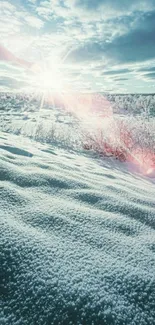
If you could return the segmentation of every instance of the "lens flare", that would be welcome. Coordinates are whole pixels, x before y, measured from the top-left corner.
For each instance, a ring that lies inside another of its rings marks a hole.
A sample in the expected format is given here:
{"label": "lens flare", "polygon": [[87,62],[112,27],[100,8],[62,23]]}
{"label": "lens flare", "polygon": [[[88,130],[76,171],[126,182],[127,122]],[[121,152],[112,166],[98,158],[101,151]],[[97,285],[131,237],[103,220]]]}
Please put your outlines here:
{"label": "lens flare", "polygon": [[150,168],[149,168],[146,173],[147,175],[151,175],[154,171],[155,173],[155,167],[153,168],[154,167]]}
{"label": "lens flare", "polygon": [[35,64],[32,68],[32,69],[34,73],[31,80],[32,81],[32,85],[36,90],[37,91],[41,93],[46,93],[44,94],[54,91],[62,91],[64,87],[64,81],[63,68],[61,63],[57,60],[53,58],[53,59],[48,60],[44,61],[39,64]]}

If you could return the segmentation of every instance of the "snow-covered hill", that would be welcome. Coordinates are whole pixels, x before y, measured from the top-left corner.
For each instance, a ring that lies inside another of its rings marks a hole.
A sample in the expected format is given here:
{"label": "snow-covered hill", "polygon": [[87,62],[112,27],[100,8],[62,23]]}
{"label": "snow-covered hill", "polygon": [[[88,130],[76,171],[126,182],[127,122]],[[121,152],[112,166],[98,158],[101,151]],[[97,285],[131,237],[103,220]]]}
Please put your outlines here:
{"label": "snow-covered hill", "polygon": [[38,116],[37,103],[21,102],[15,99],[7,99],[8,107],[1,103],[0,164],[0,255],[1,303],[0,324],[5,325],[64,325],[94,325],[155,325],[155,190],[154,178],[149,178],[129,168],[128,164],[119,162],[112,158],[104,158],[82,148],[81,126],[76,117],[61,110],[45,108]]}

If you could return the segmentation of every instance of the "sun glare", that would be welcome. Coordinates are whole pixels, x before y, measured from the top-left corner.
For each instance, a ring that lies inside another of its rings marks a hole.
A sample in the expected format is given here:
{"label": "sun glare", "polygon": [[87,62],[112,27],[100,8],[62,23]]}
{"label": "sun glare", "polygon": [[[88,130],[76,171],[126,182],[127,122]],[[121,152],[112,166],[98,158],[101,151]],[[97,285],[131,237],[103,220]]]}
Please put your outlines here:
{"label": "sun glare", "polygon": [[33,77],[33,81],[32,83],[36,90],[40,92],[45,94],[51,91],[62,91],[64,87],[64,83],[63,68],[62,63],[57,60],[54,57],[49,59],[45,62],[41,62],[39,66],[39,64],[33,66],[33,70],[35,73]]}
{"label": "sun glare", "polygon": [[46,69],[43,71],[42,72],[39,77],[40,77],[39,80],[40,87],[42,87],[44,91],[49,90],[61,90],[62,88],[63,83],[62,81],[62,77],[59,70],[58,70],[56,66],[53,70],[53,68]]}

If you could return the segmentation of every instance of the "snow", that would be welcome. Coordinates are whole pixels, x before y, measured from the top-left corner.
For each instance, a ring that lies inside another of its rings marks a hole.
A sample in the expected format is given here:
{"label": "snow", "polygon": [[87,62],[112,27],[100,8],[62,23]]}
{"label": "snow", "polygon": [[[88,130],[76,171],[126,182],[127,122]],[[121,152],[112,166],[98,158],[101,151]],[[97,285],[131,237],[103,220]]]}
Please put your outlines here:
{"label": "snow", "polygon": [[[11,112],[5,110],[1,116],[2,126],[0,136],[0,259],[1,298],[0,324],[5,325],[56,325],[61,324],[96,325],[155,325],[155,192],[154,179],[132,171],[126,164],[117,162],[109,158],[104,159],[80,148],[80,137],[75,126],[75,118],[58,110],[54,110],[53,125],[61,125],[51,142],[35,141],[34,137],[26,137],[23,130],[34,131],[34,126],[37,119],[35,111],[27,112],[28,119],[22,119],[23,114],[19,108],[15,107],[13,117],[13,110],[11,105]],[[66,146],[61,141],[60,130],[66,135]],[[69,124],[71,127],[70,132],[72,138],[67,137]],[[43,115],[50,114],[49,110],[45,110]],[[54,117],[58,118],[58,122],[54,122]],[[47,127],[51,122],[47,118]]]}

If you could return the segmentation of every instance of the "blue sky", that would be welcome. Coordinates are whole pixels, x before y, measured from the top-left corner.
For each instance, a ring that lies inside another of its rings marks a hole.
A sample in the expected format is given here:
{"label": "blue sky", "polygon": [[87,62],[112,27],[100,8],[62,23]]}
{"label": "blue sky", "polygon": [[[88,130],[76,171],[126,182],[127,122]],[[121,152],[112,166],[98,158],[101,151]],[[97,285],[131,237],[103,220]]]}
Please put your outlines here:
{"label": "blue sky", "polygon": [[[64,82],[75,90],[122,93],[148,93],[155,92],[155,0],[64,0],[12,0],[5,1],[0,1],[0,44],[5,47],[18,57],[31,62],[37,62],[48,61],[49,59],[55,63],[57,59],[62,63],[60,67]],[[14,66],[8,62],[0,61],[0,91],[21,90],[29,86],[30,77],[25,69]]]}

